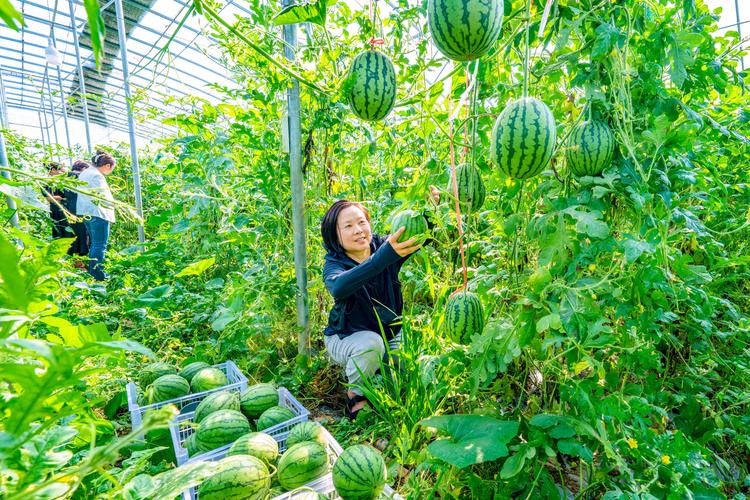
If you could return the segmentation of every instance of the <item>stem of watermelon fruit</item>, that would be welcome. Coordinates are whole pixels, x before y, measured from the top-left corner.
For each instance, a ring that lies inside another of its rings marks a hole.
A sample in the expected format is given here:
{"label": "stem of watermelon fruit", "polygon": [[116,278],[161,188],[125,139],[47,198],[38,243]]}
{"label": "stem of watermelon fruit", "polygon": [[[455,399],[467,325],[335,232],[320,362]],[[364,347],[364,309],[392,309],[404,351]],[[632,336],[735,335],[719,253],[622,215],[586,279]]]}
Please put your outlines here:
{"label": "stem of watermelon fruit", "polygon": [[449,128],[450,138],[449,142],[450,148],[451,174],[453,193],[455,200],[455,206],[457,226],[459,235],[459,247],[463,272],[464,284],[464,289],[466,288],[467,282],[467,272],[463,240],[463,231],[457,183],[454,144],[453,146],[454,134],[453,122],[451,119]]}
{"label": "stem of watermelon fruit", "polygon": [[529,68],[530,52],[529,45],[530,47],[529,36],[530,14],[530,6],[531,0],[526,0],[526,18],[525,41],[524,67],[523,84],[523,96],[524,98],[528,97],[528,82]]}

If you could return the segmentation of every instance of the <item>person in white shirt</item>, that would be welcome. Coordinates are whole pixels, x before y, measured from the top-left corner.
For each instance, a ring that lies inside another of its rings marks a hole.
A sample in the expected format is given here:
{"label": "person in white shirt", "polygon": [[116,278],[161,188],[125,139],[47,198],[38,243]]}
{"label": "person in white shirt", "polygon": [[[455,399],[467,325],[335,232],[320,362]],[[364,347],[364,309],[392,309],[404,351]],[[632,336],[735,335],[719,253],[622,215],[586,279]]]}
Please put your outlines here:
{"label": "person in white shirt", "polygon": [[116,164],[115,158],[110,154],[100,150],[92,159],[93,168],[88,168],[80,174],[79,179],[87,184],[85,188],[93,192],[97,197],[95,198],[87,194],[79,193],[76,205],[76,212],[79,217],[83,217],[90,240],[89,259],[89,273],[98,281],[104,280],[108,277],[104,271],[104,262],[110,231],[110,224],[115,222],[115,213],[113,203],[114,199],[105,177],[112,172]]}

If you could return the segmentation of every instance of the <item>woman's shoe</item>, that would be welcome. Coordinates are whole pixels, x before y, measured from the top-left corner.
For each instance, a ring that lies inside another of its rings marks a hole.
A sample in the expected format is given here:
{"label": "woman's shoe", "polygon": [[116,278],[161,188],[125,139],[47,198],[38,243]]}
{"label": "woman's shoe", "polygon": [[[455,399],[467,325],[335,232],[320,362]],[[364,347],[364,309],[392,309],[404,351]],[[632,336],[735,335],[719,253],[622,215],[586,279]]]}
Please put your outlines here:
{"label": "woman's shoe", "polygon": [[362,408],[352,412],[352,408],[358,403],[362,401],[367,401],[366,397],[360,395],[356,395],[350,399],[347,394],[346,411],[346,416],[351,420],[356,419],[357,414]]}

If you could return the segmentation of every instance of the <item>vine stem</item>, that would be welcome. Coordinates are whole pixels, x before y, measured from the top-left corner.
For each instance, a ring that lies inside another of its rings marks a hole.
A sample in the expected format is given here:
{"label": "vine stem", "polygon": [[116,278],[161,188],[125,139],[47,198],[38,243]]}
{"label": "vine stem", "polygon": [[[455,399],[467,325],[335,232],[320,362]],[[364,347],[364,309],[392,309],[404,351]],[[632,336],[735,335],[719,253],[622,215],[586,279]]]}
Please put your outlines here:
{"label": "vine stem", "polygon": [[453,193],[455,201],[455,207],[457,224],[459,235],[459,245],[463,275],[463,288],[466,289],[467,285],[467,270],[465,256],[463,237],[464,234],[462,224],[459,198],[458,193],[456,170],[454,144],[453,146],[454,133],[453,122],[451,119],[450,124],[450,151],[451,173],[451,180],[453,189]]}
{"label": "vine stem", "polygon": [[[514,239],[512,249],[512,253],[511,257],[512,261],[513,273],[515,277],[516,284],[518,287],[519,283],[517,265],[517,250],[519,235],[519,231],[517,227],[514,232]],[[514,215],[519,213],[524,187],[525,180],[520,180],[520,187],[517,196],[516,206],[514,211]]]}
{"label": "vine stem", "polygon": [[524,67],[523,84],[523,96],[524,98],[528,97],[528,84],[530,52],[529,46],[530,46],[529,38],[530,18],[530,6],[531,0],[526,0],[526,18],[525,41]]}

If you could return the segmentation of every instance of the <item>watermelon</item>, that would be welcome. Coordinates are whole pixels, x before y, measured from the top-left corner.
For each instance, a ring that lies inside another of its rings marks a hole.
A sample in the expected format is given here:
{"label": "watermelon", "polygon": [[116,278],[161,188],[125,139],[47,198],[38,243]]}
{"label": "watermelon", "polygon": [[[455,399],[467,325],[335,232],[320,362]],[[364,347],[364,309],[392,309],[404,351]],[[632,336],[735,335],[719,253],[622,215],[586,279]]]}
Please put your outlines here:
{"label": "watermelon", "polygon": [[177,373],[177,369],[168,363],[160,362],[155,362],[144,367],[141,372],[139,378],[139,384],[141,388],[145,388],[153,383],[158,378],[164,375]]}
{"label": "watermelon", "polygon": [[343,500],[357,500],[374,499],[378,497],[384,488],[387,475],[386,464],[380,453],[372,447],[365,445],[355,445],[344,450],[335,462],[332,473],[332,477],[335,489]]}
{"label": "watermelon", "polygon": [[322,426],[314,422],[308,422],[302,422],[293,427],[289,433],[287,439],[287,446],[291,446],[295,444],[308,441],[311,442],[317,442],[324,446],[327,446],[327,440]]}
{"label": "watermelon", "polygon": [[198,490],[198,497],[202,500],[257,499],[259,500],[267,498],[269,494],[271,481],[268,469],[264,463],[255,457],[244,455],[235,455],[219,460],[220,471],[204,481]]}
{"label": "watermelon", "polygon": [[256,419],[265,411],[270,408],[278,405],[279,401],[278,390],[272,384],[262,383],[249,387],[242,394],[240,400],[241,411],[249,418]]}
{"label": "watermelon", "polygon": [[476,294],[462,290],[451,297],[446,305],[445,316],[445,327],[448,337],[454,341],[460,343],[468,343],[472,335],[481,333],[484,328],[483,308],[480,299]]}
{"label": "watermelon", "polygon": [[328,500],[328,497],[316,491],[312,490],[306,490],[296,489],[293,495],[293,500]]}
{"label": "watermelon", "polygon": [[247,418],[240,412],[236,410],[228,410],[219,410],[205,417],[198,427],[196,434],[196,445],[200,450],[209,451],[218,448],[233,442],[242,436],[249,433],[253,430]]}
{"label": "watermelon", "polygon": [[428,26],[433,42],[440,52],[449,58],[456,61],[469,61],[482,57],[491,49],[500,36],[504,12],[504,0],[428,0],[427,8]]}
{"label": "watermelon", "polygon": [[223,371],[217,368],[211,368],[204,368],[197,372],[193,377],[190,384],[193,392],[197,393],[221,387],[229,384],[229,381]]}
{"label": "watermelon", "polygon": [[516,100],[508,104],[498,117],[494,126],[490,143],[490,156],[492,161],[504,175],[521,180],[536,176],[547,167],[553,154],[556,140],[556,126],[554,117],[548,107],[540,100],[530,97]]}
{"label": "watermelon", "polygon": [[251,455],[256,457],[268,464],[274,464],[279,454],[279,449],[278,444],[275,439],[266,433],[258,432],[251,432],[237,439],[228,450],[227,455]]}
{"label": "watermelon", "polygon": [[262,413],[257,420],[257,430],[260,431],[267,429],[278,424],[280,424],[296,417],[296,414],[289,409],[281,406],[273,406]]}
{"label": "watermelon", "polygon": [[304,442],[289,447],[280,458],[278,463],[277,476],[281,486],[289,490],[296,488],[305,484],[326,474],[329,468],[329,458],[326,449],[318,443],[312,442]]}
{"label": "watermelon", "polygon": [[205,368],[209,368],[210,366],[208,363],[199,361],[200,362],[194,362],[187,365],[180,370],[179,375],[186,379],[190,383],[195,374],[199,371]]}
{"label": "watermelon", "polygon": [[[456,181],[460,206],[463,211],[474,212],[480,209],[484,203],[486,192],[483,180],[479,171],[476,167],[470,164],[461,164],[456,167]],[[449,183],[448,191],[452,196],[454,193],[452,178]]]}
{"label": "watermelon", "polygon": [[240,410],[240,404],[239,395],[235,392],[225,391],[221,391],[216,393],[211,394],[204,399],[197,407],[194,414],[193,421],[199,423],[210,414],[216,411],[224,409]]}
{"label": "watermelon", "polygon": [[354,59],[349,69],[344,92],[351,109],[356,116],[365,121],[379,121],[386,117],[394,106],[396,95],[396,74],[392,63],[388,57],[374,49],[368,49],[358,54]]}
{"label": "watermelon", "polygon": [[199,449],[196,440],[196,434],[192,433],[185,440],[183,444],[184,447],[187,451],[189,456],[193,456],[203,451]]}
{"label": "watermelon", "polygon": [[542,267],[536,270],[529,276],[527,284],[530,290],[535,293],[539,293],[543,291],[546,286],[552,281],[552,276],[550,272],[547,268]]}
{"label": "watermelon", "polygon": [[601,174],[610,164],[614,154],[615,138],[609,126],[605,122],[589,120],[577,125],[569,136],[566,154],[567,164],[575,176],[593,176]]}
{"label": "watermelon", "polygon": [[404,210],[396,215],[393,219],[391,225],[391,234],[395,233],[400,227],[405,227],[404,233],[399,237],[398,241],[401,242],[407,241],[413,237],[416,238],[416,244],[423,244],[427,237],[428,228],[426,219],[419,212],[411,210]]}
{"label": "watermelon", "polygon": [[148,403],[152,404],[174,399],[187,395],[190,391],[190,386],[185,379],[175,374],[167,374],[156,379],[146,390],[146,398]]}

